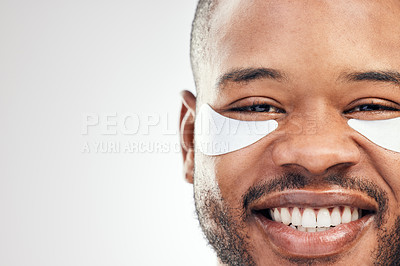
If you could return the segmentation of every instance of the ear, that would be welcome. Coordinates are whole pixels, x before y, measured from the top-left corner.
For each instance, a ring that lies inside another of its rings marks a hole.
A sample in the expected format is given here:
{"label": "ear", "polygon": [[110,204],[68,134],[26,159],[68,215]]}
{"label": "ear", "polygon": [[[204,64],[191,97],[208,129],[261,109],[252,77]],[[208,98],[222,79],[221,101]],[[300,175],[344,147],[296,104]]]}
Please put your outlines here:
{"label": "ear", "polygon": [[186,181],[193,184],[194,166],[194,124],[195,120],[196,98],[192,93],[188,91],[182,91],[181,94],[182,100],[182,104],[180,116],[180,140],[182,153],[183,157],[184,167],[184,173]]}

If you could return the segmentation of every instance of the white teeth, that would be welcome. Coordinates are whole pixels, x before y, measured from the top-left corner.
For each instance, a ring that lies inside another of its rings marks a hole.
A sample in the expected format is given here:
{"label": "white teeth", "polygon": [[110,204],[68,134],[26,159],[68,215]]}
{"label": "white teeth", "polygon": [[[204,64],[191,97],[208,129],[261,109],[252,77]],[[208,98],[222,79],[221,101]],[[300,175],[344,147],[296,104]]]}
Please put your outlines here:
{"label": "white teeth", "polygon": [[282,222],[280,213],[277,207],[276,209],[275,207],[274,212],[274,218],[276,222]]}
{"label": "white teeth", "polygon": [[269,212],[271,217],[273,221],[277,221],[276,220],[274,216],[274,210],[273,209],[269,209]]}
{"label": "white teeth", "polygon": [[294,206],[292,213],[292,224],[296,226],[301,226],[302,222],[302,218],[299,208],[295,207]]}
{"label": "white teeth", "polygon": [[334,207],[334,208],[331,214],[331,224],[332,226],[336,226],[340,224],[341,224],[341,216],[339,207]]}
{"label": "white teeth", "polygon": [[317,217],[317,226],[320,227],[330,227],[331,223],[331,217],[328,209],[327,208],[323,208],[319,210]]}
{"label": "white teeth", "polygon": [[357,208],[354,208],[354,210],[351,217],[351,221],[355,221],[355,220],[359,219],[359,213]]}
{"label": "white teeth", "polygon": [[281,208],[274,208],[269,210],[269,213],[273,221],[280,222],[293,228],[299,231],[306,232],[322,232],[330,229],[341,224],[348,223],[357,220],[361,217],[361,213],[359,209],[345,206],[342,212],[340,207],[334,207],[330,213],[329,208],[305,208],[302,213],[298,207],[288,208],[289,207]]}
{"label": "white teeth", "polygon": [[317,232],[317,228],[313,227],[309,228],[307,228],[307,232]]}
{"label": "white teeth", "polygon": [[306,208],[303,213],[302,220],[302,226],[305,227],[309,228],[316,227],[316,216],[314,210],[309,208]]}
{"label": "white teeth", "polygon": [[289,225],[291,222],[291,216],[289,211],[288,208],[281,208],[281,215],[282,223],[286,224],[284,225]]}
{"label": "white teeth", "polygon": [[305,232],[307,231],[305,227],[300,226],[299,225],[297,229],[300,231]]}
{"label": "white teeth", "polygon": [[343,211],[342,218],[342,223],[347,223],[351,222],[351,212],[350,208],[346,206]]}

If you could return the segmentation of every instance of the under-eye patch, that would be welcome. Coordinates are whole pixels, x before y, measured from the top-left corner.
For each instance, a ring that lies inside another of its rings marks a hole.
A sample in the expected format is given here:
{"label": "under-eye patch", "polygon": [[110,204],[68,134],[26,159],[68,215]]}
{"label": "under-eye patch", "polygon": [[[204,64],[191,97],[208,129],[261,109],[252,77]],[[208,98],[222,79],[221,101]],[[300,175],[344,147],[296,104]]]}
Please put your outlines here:
{"label": "under-eye patch", "polygon": [[[203,104],[200,109],[196,117],[195,126],[196,133],[195,136],[195,143],[196,149],[206,155],[215,156],[233,152],[251,145],[271,133],[278,127],[278,123],[274,120],[258,121],[248,121],[238,120],[226,117],[213,110],[208,104]],[[383,120],[363,120],[349,119],[348,125],[375,144],[383,148],[400,153],[400,117],[398,118]]]}
{"label": "under-eye patch", "polygon": [[361,120],[351,119],[348,121],[348,125],[355,130],[368,139],[372,142],[386,149],[397,152],[400,152],[400,117],[386,120]]}
{"label": "under-eye patch", "polygon": [[204,154],[214,156],[229,153],[244,148],[256,142],[272,132],[278,127],[278,123],[274,120],[260,121],[246,121],[238,120],[226,117],[216,112],[207,104],[203,104],[200,109],[196,117],[195,126],[195,143],[196,149],[200,151]]}

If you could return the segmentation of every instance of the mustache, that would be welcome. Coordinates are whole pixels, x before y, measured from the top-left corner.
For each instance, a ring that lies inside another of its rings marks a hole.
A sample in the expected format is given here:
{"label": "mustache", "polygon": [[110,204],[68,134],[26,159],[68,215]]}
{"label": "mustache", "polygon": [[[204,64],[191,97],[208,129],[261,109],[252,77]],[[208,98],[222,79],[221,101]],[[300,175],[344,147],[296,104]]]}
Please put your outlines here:
{"label": "mustache", "polygon": [[[337,173],[329,175],[322,179],[318,179],[318,183],[328,185],[341,187],[340,188],[358,191],[375,200],[378,204],[377,218],[376,220],[378,228],[384,223],[384,215],[388,207],[388,200],[387,193],[375,183],[365,178],[347,176],[341,173]],[[315,178],[306,176],[298,173],[286,173],[286,174],[264,182],[255,185],[249,188],[242,198],[243,213],[247,214],[242,217],[246,218],[250,212],[248,210],[249,205],[255,202],[261,198],[271,193],[294,189],[301,189],[316,182]]]}

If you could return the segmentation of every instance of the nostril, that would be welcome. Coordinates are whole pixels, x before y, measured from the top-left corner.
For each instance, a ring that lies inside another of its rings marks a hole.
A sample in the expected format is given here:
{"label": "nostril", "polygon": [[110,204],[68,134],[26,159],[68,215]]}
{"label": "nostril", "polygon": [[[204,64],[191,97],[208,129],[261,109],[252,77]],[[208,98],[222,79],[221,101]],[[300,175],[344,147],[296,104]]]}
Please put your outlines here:
{"label": "nostril", "polygon": [[316,136],[314,141],[312,137],[305,139],[291,140],[284,140],[281,142],[275,144],[272,150],[272,160],[276,166],[288,168],[289,167],[299,167],[314,175],[321,175],[325,173],[330,169],[334,167],[348,167],[357,164],[360,160],[360,152],[358,146],[348,141],[337,141],[333,140],[321,141],[321,137]]}

